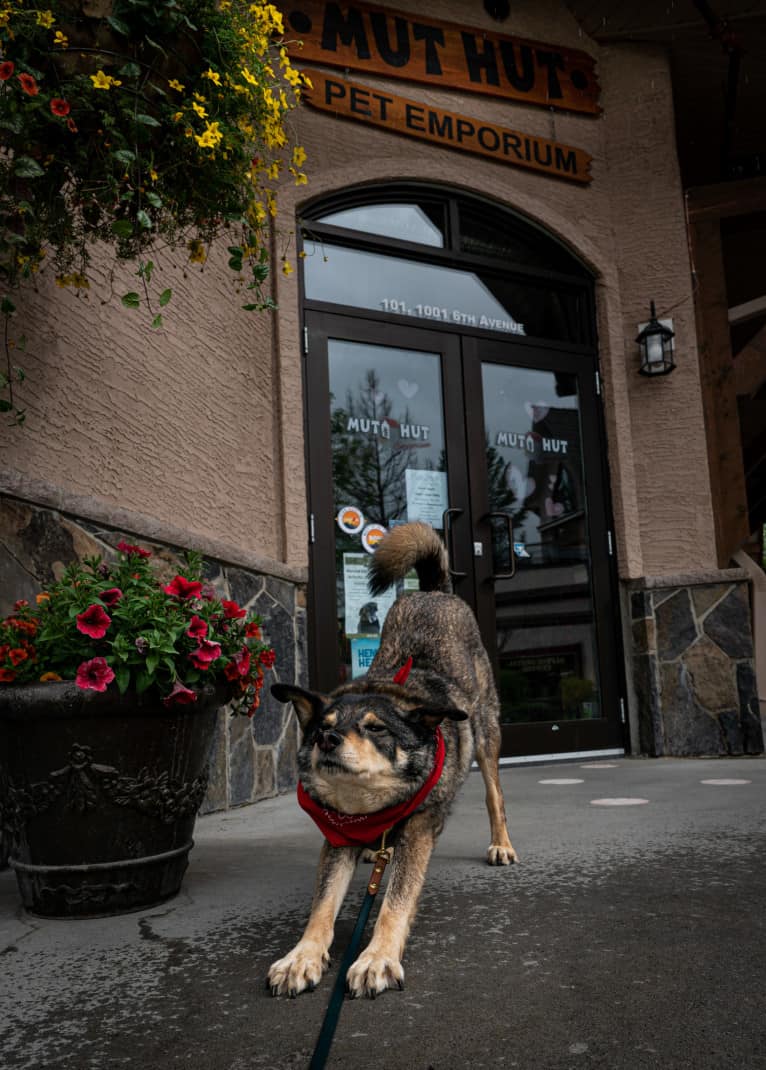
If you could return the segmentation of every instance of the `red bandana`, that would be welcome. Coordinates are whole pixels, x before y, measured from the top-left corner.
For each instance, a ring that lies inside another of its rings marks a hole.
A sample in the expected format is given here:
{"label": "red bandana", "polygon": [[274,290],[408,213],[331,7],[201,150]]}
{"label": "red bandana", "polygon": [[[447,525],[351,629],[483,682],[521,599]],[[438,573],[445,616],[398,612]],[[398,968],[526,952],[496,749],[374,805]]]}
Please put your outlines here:
{"label": "red bandana", "polygon": [[401,803],[368,814],[348,815],[325,807],[313,800],[299,782],[297,791],[299,805],[312,817],[332,847],[351,846],[370,846],[381,838],[382,834],[413,812],[422,804],[440,778],[445,760],[445,745],[441,730],[438,726],[435,731],[436,747],[434,765],[427,779],[415,795]]}

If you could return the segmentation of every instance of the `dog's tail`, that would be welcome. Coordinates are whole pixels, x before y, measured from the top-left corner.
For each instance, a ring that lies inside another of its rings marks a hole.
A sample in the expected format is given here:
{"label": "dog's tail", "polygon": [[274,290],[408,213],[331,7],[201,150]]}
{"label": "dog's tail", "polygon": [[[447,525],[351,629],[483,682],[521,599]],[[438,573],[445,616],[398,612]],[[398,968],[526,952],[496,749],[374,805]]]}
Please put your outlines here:
{"label": "dog's tail", "polygon": [[422,522],[413,522],[393,528],[378,545],[369,565],[368,585],[372,595],[379,595],[413,568],[417,571],[421,591],[451,591],[447,552],[440,538],[432,527]]}

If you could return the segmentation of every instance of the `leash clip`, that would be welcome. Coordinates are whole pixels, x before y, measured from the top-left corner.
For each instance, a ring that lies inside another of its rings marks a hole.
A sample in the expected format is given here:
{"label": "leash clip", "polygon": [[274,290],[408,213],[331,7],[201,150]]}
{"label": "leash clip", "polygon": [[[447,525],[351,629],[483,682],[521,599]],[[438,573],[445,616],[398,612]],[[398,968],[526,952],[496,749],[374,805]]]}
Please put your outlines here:
{"label": "leash clip", "polygon": [[379,890],[386,867],[391,860],[393,849],[385,846],[387,836],[390,829],[384,832],[382,837],[380,849],[376,853],[374,866],[370,880],[367,887],[368,895],[375,896]]}

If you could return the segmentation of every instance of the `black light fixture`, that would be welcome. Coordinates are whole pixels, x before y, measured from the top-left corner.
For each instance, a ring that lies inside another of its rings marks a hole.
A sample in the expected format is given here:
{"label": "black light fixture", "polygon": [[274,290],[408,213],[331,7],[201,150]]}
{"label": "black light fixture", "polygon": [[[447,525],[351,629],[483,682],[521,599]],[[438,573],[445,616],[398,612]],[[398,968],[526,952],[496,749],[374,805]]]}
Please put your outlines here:
{"label": "black light fixture", "polygon": [[674,332],[671,325],[673,320],[668,320],[661,322],[656,318],[655,304],[652,299],[650,306],[650,319],[648,323],[641,325],[636,341],[639,346],[641,357],[640,374],[647,376],[656,376],[669,374],[676,366],[673,359],[674,347]]}

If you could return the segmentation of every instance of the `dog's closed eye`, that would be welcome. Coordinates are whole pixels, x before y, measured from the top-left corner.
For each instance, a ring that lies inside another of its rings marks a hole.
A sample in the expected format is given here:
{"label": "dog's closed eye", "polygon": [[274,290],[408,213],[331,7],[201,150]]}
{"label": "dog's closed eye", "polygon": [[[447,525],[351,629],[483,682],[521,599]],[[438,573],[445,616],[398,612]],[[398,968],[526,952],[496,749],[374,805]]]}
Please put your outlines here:
{"label": "dog's closed eye", "polygon": [[367,731],[375,733],[379,733],[384,732],[387,730],[385,725],[379,722],[365,722],[364,726]]}

